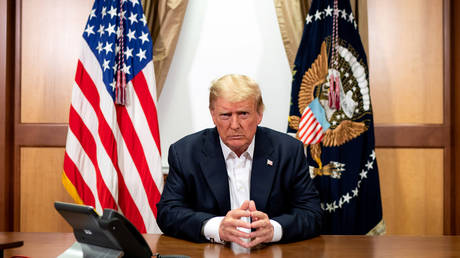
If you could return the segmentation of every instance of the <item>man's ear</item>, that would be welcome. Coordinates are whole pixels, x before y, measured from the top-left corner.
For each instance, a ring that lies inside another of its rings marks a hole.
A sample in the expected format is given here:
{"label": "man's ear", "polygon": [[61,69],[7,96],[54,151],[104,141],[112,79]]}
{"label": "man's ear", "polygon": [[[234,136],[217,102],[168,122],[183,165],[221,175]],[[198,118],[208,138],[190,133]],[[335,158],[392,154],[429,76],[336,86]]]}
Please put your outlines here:
{"label": "man's ear", "polygon": [[211,117],[213,121],[214,125],[216,125],[215,117],[215,113],[213,109],[209,108],[211,109],[209,109]]}
{"label": "man's ear", "polygon": [[259,112],[261,113],[258,113],[258,126],[261,122],[263,117],[263,112]]}

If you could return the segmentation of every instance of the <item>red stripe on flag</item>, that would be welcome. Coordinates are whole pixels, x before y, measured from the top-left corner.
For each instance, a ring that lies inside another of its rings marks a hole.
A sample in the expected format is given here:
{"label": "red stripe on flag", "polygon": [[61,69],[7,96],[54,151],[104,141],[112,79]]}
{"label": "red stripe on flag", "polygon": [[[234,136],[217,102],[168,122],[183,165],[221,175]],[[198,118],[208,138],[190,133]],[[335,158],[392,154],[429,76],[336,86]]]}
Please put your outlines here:
{"label": "red stripe on flag", "polygon": [[69,116],[69,127],[80,143],[83,149],[92,162],[95,169],[96,174],[97,194],[102,207],[107,208],[118,210],[118,207],[111,193],[107,187],[102,177],[97,160],[97,149],[95,141],[89,130],[82,120],[78,113],[76,111],[73,106],[71,106]]}
{"label": "red stripe on flag", "polygon": [[301,133],[300,138],[304,138],[305,135],[308,131],[311,126],[311,123],[314,122],[314,118],[312,113],[311,112],[307,112],[306,115],[306,119],[305,117],[306,122],[302,125],[301,129]]}
{"label": "red stripe on flag", "polygon": [[67,153],[65,153],[64,162],[64,171],[67,177],[73,185],[75,188],[80,198],[86,205],[91,205],[89,206],[95,207],[95,199],[90,189],[82,177],[78,169],[74,163],[70,158]]}
{"label": "red stripe on flag", "polygon": [[321,133],[316,137],[315,143],[317,143],[321,142],[322,138],[323,140],[324,135],[325,134]]}
{"label": "red stripe on flag", "polygon": [[[308,134],[306,138],[307,140],[307,144],[316,143],[314,140],[318,135],[319,134],[321,134],[322,130],[322,128],[320,124],[315,120],[315,121],[312,125],[312,131]],[[309,139],[311,140],[308,140]]]}
{"label": "red stripe on flag", "polygon": [[313,113],[311,112],[309,108],[304,112],[304,114],[301,119],[301,123],[300,121],[301,126],[300,130],[302,130],[304,128],[309,126],[309,124],[314,117],[313,118]]}
{"label": "red stripe on flag", "polygon": [[305,144],[312,144],[317,143],[321,141],[323,137],[322,127],[320,123],[315,118],[313,113],[309,107],[307,107],[303,113],[300,121],[299,126],[300,128],[298,129],[299,135],[299,139]]}
{"label": "red stripe on flag", "polygon": [[306,136],[305,138],[307,139],[311,137],[312,135],[316,135],[318,131],[319,122],[315,121],[314,122],[310,124],[309,129],[308,127],[309,132]]}
{"label": "red stripe on flag", "polygon": [[118,203],[123,213],[136,227],[141,233],[146,233],[146,228],[141,215],[134,201],[127,188],[122,174],[118,164],[117,142],[112,130],[105,119],[100,108],[100,100],[98,91],[93,81],[83,66],[79,59],[77,67],[77,72],[75,80],[81,89],[81,90],[95,111],[99,121],[98,132],[99,136],[104,147],[111,160],[114,167],[117,173],[118,179],[118,191],[119,189]]}
{"label": "red stripe on flag", "polygon": [[136,167],[140,177],[152,211],[156,218],[157,214],[156,203],[158,203],[160,199],[160,194],[152,177],[146,160],[145,154],[140,141],[134,127],[130,117],[125,107],[123,106],[116,105],[117,120],[120,130],[129,152]]}
{"label": "red stripe on flag", "polygon": [[[307,121],[311,118],[313,114],[309,108],[307,106],[307,110],[306,110],[301,118],[301,122],[302,121]],[[306,123],[307,124],[306,122],[305,122],[304,127]]]}
{"label": "red stripe on flag", "polygon": [[149,91],[147,83],[143,72],[139,72],[131,81],[133,85],[135,91],[144,112],[144,114],[150,114],[145,116],[146,117],[151,133],[156,143],[159,154],[161,155],[161,149],[159,131],[158,120],[156,106]]}
{"label": "red stripe on flag", "polygon": [[306,109],[302,116],[301,120],[305,120],[308,114],[308,117],[310,117],[312,113],[309,107],[306,107]]}

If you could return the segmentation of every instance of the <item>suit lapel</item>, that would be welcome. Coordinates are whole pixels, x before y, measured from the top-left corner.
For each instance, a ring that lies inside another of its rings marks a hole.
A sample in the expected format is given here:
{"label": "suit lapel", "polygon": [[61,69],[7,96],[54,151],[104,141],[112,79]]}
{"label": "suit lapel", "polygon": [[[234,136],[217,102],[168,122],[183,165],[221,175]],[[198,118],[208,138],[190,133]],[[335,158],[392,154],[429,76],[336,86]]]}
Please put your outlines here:
{"label": "suit lapel", "polygon": [[268,138],[265,133],[261,128],[258,128],[256,133],[254,155],[252,170],[251,174],[250,189],[250,198],[255,201],[256,207],[259,210],[265,210],[267,202],[273,183],[275,176],[275,166],[277,165],[277,161],[272,158],[272,152],[274,151],[272,142]]}
{"label": "suit lapel", "polygon": [[230,209],[230,200],[229,193],[228,176],[224,159],[220,145],[218,134],[216,128],[209,130],[202,136],[204,137],[203,146],[202,150],[204,157],[201,161],[201,167],[205,178],[208,184],[211,191],[214,195],[220,208],[221,214],[225,215]]}

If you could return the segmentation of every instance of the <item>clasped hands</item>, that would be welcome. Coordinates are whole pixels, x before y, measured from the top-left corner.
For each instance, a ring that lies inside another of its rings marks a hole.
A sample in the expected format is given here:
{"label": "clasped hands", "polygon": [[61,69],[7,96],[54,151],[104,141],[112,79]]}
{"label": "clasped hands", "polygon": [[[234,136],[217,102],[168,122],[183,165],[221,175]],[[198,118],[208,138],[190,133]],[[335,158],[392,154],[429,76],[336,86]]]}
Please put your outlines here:
{"label": "clasped hands", "polygon": [[[273,226],[270,222],[269,218],[267,214],[256,209],[255,202],[246,200],[243,203],[240,208],[229,211],[222,221],[219,227],[219,236],[221,240],[234,242],[246,248],[250,248],[262,243],[269,242],[273,239],[274,231]],[[241,220],[242,217],[251,217],[251,223]],[[249,229],[250,234],[237,229],[237,227]],[[246,241],[243,239],[248,239],[251,241]]]}

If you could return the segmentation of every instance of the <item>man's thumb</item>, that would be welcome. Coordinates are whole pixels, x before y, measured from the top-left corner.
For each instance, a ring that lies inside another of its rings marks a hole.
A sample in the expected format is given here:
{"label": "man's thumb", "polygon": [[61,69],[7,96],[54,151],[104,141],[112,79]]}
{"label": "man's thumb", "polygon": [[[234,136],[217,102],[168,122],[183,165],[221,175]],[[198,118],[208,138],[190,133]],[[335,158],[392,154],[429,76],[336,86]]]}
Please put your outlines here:
{"label": "man's thumb", "polygon": [[252,211],[250,212],[255,211],[257,210],[256,207],[255,203],[252,199],[249,203],[249,211]]}
{"label": "man's thumb", "polygon": [[244,201],[240,208],[240,209],[244,210],[248,210],[249,208],[249,203],[251,203],[247,200],[245,201]]}

